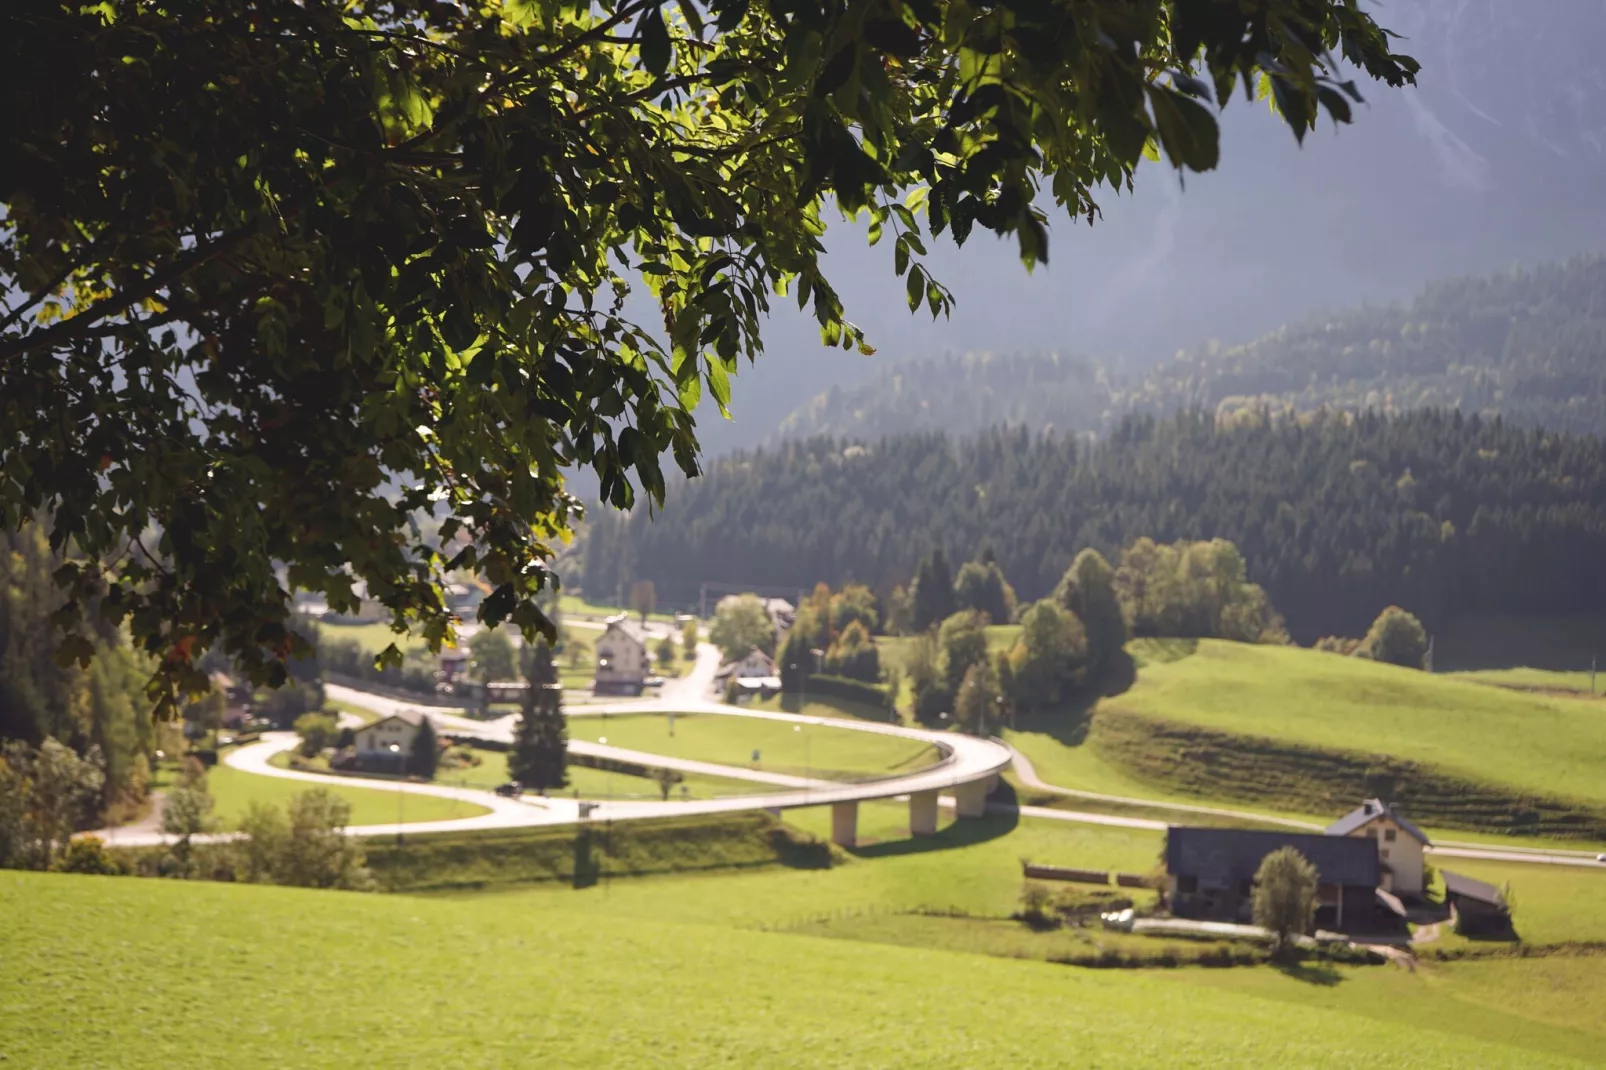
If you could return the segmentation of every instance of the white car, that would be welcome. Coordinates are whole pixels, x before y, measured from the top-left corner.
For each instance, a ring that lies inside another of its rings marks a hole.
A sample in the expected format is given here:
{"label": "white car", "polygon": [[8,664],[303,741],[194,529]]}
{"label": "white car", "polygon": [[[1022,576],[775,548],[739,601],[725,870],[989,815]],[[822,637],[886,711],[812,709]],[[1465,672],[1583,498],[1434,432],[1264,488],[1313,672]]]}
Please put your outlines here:
{"label": "white car", "polygon": [[1599,863],[1606,864],[1606,854],[1598,854],[1595,860]]}

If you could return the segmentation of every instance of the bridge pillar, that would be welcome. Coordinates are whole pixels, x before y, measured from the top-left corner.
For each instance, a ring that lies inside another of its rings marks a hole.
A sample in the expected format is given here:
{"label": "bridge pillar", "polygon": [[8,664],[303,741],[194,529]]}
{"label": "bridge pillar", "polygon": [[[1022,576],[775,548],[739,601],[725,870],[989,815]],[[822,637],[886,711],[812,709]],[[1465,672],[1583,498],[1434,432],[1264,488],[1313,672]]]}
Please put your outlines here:
{"label": "bridge pillar", "polygon": [[838,802],[832,804],[832,843],[847,848],[856,847],[857,835],[857,824],[858,802]]}
{"label": "bridge pillar", "polygon": [[909,797],[910,814],[909,827],[912,836],[929,836],[937,833],[938,821],[938,791],[931,790],[922,792],[912,792]]}
{"label": "bridge pillar", "polygon": [[954,792],[958,816],[963,819],[981,818],[986,813],[986,800],[988,793],[988,782],[984,779],[959,785]]}

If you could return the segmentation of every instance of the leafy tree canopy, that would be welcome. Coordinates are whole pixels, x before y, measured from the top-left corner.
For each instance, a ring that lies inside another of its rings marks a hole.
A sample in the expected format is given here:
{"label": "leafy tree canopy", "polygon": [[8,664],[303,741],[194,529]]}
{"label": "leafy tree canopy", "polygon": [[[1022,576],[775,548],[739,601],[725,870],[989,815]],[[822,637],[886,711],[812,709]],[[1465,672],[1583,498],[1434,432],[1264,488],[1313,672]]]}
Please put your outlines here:
{"label": "leafy tree canopy", "polygon": [[[282,682],[286,657],[306,651],[288,616],[291,589],[320,591],[336,611],[355,611],[360,588],[437,647],[452,630],[442,579],[454,568],[480,572],[493,586],[477,615],[554,637],[537,599],[576,509],[563,472],[589,467],[613,506],[663,496],[665,453],[689,474],[699,465],[692,412],[705,389],[723,410],[738,360],[761,351],[760,322],[775,294],[813,310],[826,343],[870,349],[820,267],[826,207],[870,215],[870,241],[888,240],[911,307],[945,313],[952,297],[922,264],[928,238],[981,228],[1013,237],[1027,266],[1047,257],[1045,200],[1091,221],[1099,186],[1127,189],[1144,154],[1196,172],[1217,164],[1216,108],[1237,90],[1269,96],[1298,136],[1325,114],[1345,122],[1359,94],[1331,54],[1396,87],[1417,71],[1354,0],[852,0],[489,0],[482,4],[308,0],[110,0],[92,5],[16,0],[0,42],[7,92],[0,129],[0,427],[0,527],[48,514],[52,541],[82,555],[58,577],[70,592],[65,653],[88,659],[91,604],[161,659],[151,694],[171,714],[180,689],[202,686],[195,658],[218,643],[259,682]],[[633,320],[624,297],[639,278],[657,302],[657,323]],[[437,539],[415,525],[425,511],[439,523]]]}

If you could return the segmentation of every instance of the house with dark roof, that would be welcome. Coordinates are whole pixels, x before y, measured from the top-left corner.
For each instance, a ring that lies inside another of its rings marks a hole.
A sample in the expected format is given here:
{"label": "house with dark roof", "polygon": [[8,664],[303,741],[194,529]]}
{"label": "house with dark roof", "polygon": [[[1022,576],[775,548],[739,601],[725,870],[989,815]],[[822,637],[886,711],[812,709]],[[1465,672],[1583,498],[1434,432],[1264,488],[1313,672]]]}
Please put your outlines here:
{"label": "house with dark roof", "polygon": [[1292,847],[1314,865],[1318,874],[1316,927],[1337,931],[1376,931],[1397,928],[1400,921],[1392,903],[1378,896],[1382,871],[1376,838],[1244,829],[1172,826],[1168,829],[1165,853],[1170,911],[1176,917],[1243,922],[1252,921],[1252,896],[1255,876],[1264,857],[1284,847]]}
{"label": "house with dark roof", "polygon": [[1424,893],[1424,851],[1432,845],[1425,833],[1387,804],[1376,798],[1368,798],[1360,806],[1326,828],[1326,834],[1336,836],[1370,838],[1377,842],[1382,874],[1382,888],[1398,897],[1420,899]]}
{"label": "house with dark roof", "polygon": [[1510,933],[1512,925],[1509,906],[1502,891],[1493,885],[1447,870],[1440,870],[1445,886],[1445,899],[1452,912],[1455,932],[1465,935],[1505,935]]}

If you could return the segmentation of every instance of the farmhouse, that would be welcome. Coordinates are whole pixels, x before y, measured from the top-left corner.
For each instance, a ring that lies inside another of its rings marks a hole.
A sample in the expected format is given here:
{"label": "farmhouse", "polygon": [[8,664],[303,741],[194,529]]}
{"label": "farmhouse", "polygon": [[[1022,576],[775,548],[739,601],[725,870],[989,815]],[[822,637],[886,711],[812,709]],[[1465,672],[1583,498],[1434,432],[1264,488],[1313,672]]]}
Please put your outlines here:
{"label": "farmhouse", "polygon": [[650,664],[647,645],[647,637],[641,626],[629,620],[623,613],[607,619],[605,632],[595,641],[596,671],[593,692],[598,695],[624,695],[639,696],[643,691]]}
{"label": "farmhouse", "polygon": [[404,763],[411,755],[414,739],[426,715],[417,710],[401,710],[356,730],[354,746],[357,769],[371,772],[400,773],[404,771]]}
{"label": "farmhouse", "polygon": [[1445,886],[1445,897],[1455,919],[1454,930],[1464,935],[1506,935],[1512,930],[1509,905],[1500,889],[1490,884],[1447,870],[1440,870]]}
{"label": "farmhouse", "polygon": [[1251,921],[1254,878],[1264,857],[1277,850],[1292,846],[1316,867],[1318,874],[1316,926],[1337,931],[1374,931],[1398,926],[1393,903],[1379,899],[1380,863],[1376,839],[1242,829],[1174,826],[1168,829],[1165,853],[1170,910],[1177,917],[1240,922]]}
{"label": "farmhouse", "polygon": [[1428,837],[1417,827],[1379,799],[1369,798],[1359,807],[1325,829],[1328,835],[1375,839],[1377,843],[1382,875],[1382,888],[1397,896],[1420,899],[1424,893],[1424,849],[1432,846]]}
{"label": "farmhouse", "polygon": [[723,689],[733,678],[741,690],[755,692],[780,691],[781,684],[775,663],[771,657],[755,647],[740,659],[722,664],[715,674],[714,680],[717,689]]}

